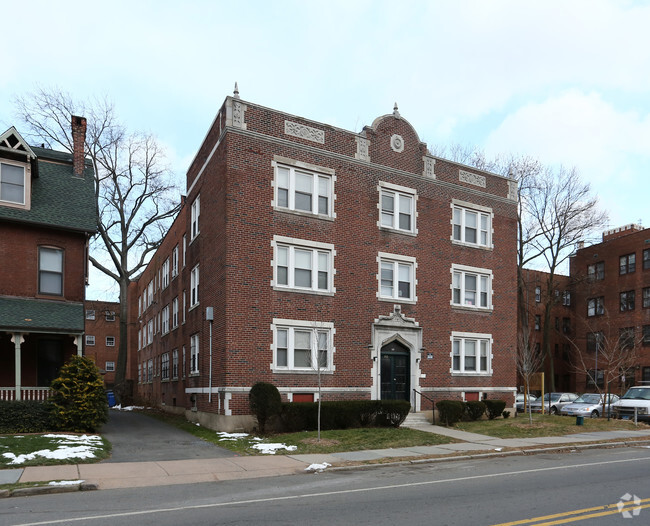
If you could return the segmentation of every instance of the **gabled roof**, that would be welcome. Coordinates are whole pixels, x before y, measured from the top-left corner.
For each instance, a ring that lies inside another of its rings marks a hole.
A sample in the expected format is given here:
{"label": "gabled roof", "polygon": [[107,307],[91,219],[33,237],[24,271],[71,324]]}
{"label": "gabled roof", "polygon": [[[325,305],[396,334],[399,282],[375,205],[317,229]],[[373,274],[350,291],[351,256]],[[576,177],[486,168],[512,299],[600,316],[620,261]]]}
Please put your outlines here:
{"label": "gabled roof", "polygon": [[[93,233],[97,231],[98,214],[96,205],[94,172],[91,164],[85,163],[84,177],[75,177],[73,171],[72,154],[49,149],[27,146],[30,154],[34,156],[39,178],[31,177],[31,205],[29,210],[14,207],[0,206],[0,219],[67,230]],[[0,145],[0,157],[8,150]],[[3,137],[13,129],[12,127]]]}
{"label": "gabled roof", "polygon": [[4,150],[12,152],[20,152],[25,154],[30,159],[36,158],[36,155],[30,147],[15,128],[12,126],[0,136],[0,150]]}
{"label": "gabled roof", "polygon": [[24,298],[0,297],[0,330],[10,332],[52,332],[72,334],[80,334],[84,332],[84,308],[82,303],[41,300]]}

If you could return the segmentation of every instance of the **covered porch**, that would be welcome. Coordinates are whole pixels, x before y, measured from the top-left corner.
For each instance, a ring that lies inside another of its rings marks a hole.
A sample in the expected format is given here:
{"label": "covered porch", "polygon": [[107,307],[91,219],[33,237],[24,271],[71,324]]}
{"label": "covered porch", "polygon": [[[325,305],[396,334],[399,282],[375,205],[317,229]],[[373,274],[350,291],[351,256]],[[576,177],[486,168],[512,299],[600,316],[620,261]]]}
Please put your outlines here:
{"label": "covered porch", "polygon": [[61,367],[74,355],[82,355],[82,341],[84,330],[84,312],[82,303],[55,301],[25,298],[12,298],[2,297],[0,301],[0,400],[28,400],[45,401],[50,395],[49,385],[58,375]]}

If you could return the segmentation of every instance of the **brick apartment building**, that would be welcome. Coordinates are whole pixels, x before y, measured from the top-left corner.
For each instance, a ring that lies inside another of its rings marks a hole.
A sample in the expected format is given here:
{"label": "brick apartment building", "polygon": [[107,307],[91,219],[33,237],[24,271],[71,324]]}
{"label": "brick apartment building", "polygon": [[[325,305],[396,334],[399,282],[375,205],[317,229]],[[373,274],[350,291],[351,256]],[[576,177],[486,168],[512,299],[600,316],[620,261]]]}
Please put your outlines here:
{"label": "brick apartment building", "polygon": [[[531,344],[542,353],[545,311],[547,300],[551,301],[551,311],[549,333],[550,355],[545,361],[543,370],[545,374],[545,393],[551,389],[551,358],[553,363],[552,367],[556,391],[575,391],[575,368],[571,360],[573,349],[571,342],[575,335],[575,315],[572,306],[572,284],[570,276],[554,275],[554,288],[549,291],[548,282],[549,273],[524,268],[523,278],[526,285],[525,289],[524,300],[529,317],[528,323]],[[520,389],[524,386],[521,377],[518,382]]]}
{"label": "brick apartment building", "polygon": [[129,343],[132,367],[138,371],[137,392],[150,403],[186,410],[205,425],[222,430],[251,427],[247,393],[256,381],[273,382],[287,401],[316,400],[320,375],[322,399],[408,399],[415,410],[431,409],[431,399],[454,398],[469,400],[484,397],[505,399],[510,407],[517,386],[513,355],[516,344],[516,183],[509,179],[432,156],[397,108],[356,133],[239,100],[238,93],[226,98],[187,173],[187,201],[150,264],[130,290],[131,313]]}
{"label": "brick apartment building", "polygon": [[114,384],[118,350],[119,350],[119,303],[94,300],[85,302],[85,322],[84,355],[92,359],[101,371],[106,388],[111,388]]}
{"label": "brick apartment building", "polygon": [[585,371],[589,371],[600,387],[604,387],[604,375],[608,365],[604,357],[603,346],[608,346],[616,354],[629,354],[632,360],[610,373],[617,377],[610,386],[613,393],[621,393],[629,386],[642,381],[650,382],[650,230],[632,224],[604,232],[601,243],[579,248],[570,261],[570,271],[574,286],[574,298],[576,325],[576,345],[588,366],[576,373],[576,389],[592,391],[596,387]]}
{"label": "brick apartment building", "polygon": [[29,146],[13,126],[0,136],[0,399],[45,399],[48,395],[50,382],[56,377],[61,366],[74,354],[82,355],[82,338],[84,331],[84,300],[88,266],[88,240],[97,230],[97,213],[92,166],[84,161],[84,147],[86,120],[81,117],[72,117],[73,154]]}

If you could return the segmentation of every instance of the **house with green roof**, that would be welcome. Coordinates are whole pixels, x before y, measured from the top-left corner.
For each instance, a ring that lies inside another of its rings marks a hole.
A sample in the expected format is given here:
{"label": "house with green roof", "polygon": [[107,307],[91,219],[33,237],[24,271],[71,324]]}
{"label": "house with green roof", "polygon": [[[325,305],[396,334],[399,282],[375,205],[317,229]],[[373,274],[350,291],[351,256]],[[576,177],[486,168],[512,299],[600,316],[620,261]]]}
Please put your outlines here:
{"label": "house with green roof", "polygon": [[73,141],[72,153],[30,146],[13,126],[0,135],[0,400],[46,399],[49,394],[49,386],[63,364],[73,355],[81,355],[84,330],[84,302],[88,271],[88,245],[90,237],[97,231],[97,209],[95,193],[95,180],[92,166],[84,157],[86,118],[73,116],[71,122]]}

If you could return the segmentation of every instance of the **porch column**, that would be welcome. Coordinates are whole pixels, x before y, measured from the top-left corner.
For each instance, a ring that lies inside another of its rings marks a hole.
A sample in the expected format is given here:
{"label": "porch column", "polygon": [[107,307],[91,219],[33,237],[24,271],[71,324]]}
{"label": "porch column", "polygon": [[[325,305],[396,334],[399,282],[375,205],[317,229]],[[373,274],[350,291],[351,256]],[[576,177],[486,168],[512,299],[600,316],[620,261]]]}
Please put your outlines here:
{"label": "porch column", "polygon": [[82,335],[72,335],[75,341],[75,343],[77,350],[77,356],[82,356]]}
{"label": "porch column", "polygon": [[21,345],[24,341],[24,335],[21,333],[12,333],[11,341],[14,343],[15,347],[15,400],[21,400]]}

